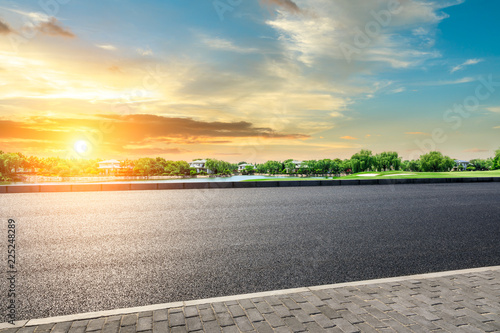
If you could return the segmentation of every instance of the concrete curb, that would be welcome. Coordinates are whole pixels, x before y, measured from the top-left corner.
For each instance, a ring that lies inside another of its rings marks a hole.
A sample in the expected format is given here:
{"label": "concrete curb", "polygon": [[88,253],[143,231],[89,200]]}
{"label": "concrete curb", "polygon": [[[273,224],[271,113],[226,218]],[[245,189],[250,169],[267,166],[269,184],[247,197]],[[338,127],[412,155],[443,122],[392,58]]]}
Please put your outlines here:
{"label": "concrete curb", "polygon": [[0,193],[22,193],[45,192],[75,192],[98,191],[118,191],[141,190],[166,190],[189,189],[212,189],[245,188],[290,187],[317,186],[341,186],[364,185],[389,185],[412,184],[430,184],[453,183],[471,183],[500,182],[500,177],[482,177],[478,178],[429,178],[407,179],[376,179],[314,180],[292,181],[272,181],[250,182],[204,182],[182,183],[112,183],[90,184],[72,184],[38,185],[4,185],[0,186]]}
{"label": "concrete curb", "polygon": [[311,291],[345,287],[398,282],[412,280],[435,278],[463,274],[477,273],[489,271],[500,270],[500,266],[485,267],[441,272],[420,274],[396,277],[368,280],[317,286],[288,289],[254,293],[195,300],[168,303],[145,306],[84,313],[70,315],[19,321],[14,325],[3,323],[0,324],[0,329],[28,326],[36,326],[46,324],[72,321],[92,319],[96,318],[150,311],[195,305],[246,299],[272,296]]}

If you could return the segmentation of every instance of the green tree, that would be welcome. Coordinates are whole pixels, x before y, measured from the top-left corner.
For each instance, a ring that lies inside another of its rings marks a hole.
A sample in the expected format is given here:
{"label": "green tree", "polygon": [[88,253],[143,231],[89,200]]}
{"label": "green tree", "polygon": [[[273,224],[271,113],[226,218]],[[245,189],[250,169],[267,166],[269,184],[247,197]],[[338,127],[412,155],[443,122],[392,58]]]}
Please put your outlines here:
{"label": "green tree", "polygon": [[500,169],[500,147],[495,153],[495,157],[493,159],[493,168],[496,169]]}
{"label": "green tree", "polygon": [[441,172],[450,171],[455,165],[455,161],[451,159],[451,158],[447,156],[443,156],[441,152],[436,151],[432,151],[427,154],[420,156],[421,165],[422,171],[427,172]]}
{"label": "green tree", "polygon": [[361,151],[355,154],[351,157],[351,161],[352,171],[354,173],[362,172],[373,169],[373,167],[376,161],[376,157],[372,156],[372,152],[369,150],[361,150]]}

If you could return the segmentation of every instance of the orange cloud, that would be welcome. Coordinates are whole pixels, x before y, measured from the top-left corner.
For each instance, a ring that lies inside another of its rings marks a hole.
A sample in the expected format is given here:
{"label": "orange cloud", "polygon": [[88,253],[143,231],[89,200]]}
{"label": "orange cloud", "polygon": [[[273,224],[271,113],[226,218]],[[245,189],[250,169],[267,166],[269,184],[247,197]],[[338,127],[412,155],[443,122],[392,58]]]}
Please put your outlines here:
{"label": "orange cloud", "polygon": [[13,32],[13,31],[8,24],[3,22],[0,19],[0,34],[5,34],[5,35]]}
{"label": "orange cloud", "polygon": [[38,25],[37,29],[42,33],[53,36],[58,36],[68,38],[72,38],[76,37],[71,31],[67,29],[60,26],[56,18],[52,17],[48,22],[43,22]]}
{"label": "orange cloud", "polygon": [[340,137],[340,139],[351,140],[358,140],[358,138],[350,136],[342,136],[344,137]]}

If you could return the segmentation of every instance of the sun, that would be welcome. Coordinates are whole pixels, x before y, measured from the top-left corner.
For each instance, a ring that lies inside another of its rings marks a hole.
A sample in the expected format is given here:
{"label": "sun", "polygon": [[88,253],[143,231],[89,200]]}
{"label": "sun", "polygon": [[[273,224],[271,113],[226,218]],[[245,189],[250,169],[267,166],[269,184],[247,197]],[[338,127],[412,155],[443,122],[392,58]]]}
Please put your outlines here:
{"label": "sun", "polygon": [[89,148],[88,142],[83,140],[80,140],[75,142],[73,147],[76,152],[80,154],[84,154],[88,152]]}

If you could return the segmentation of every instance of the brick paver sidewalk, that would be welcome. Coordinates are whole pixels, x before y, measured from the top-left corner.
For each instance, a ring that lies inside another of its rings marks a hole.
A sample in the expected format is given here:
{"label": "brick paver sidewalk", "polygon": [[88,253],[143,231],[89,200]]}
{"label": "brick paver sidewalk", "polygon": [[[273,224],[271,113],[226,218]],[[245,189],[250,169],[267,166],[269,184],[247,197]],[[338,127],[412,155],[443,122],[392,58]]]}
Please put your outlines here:
{"label": "brick paver sidewalk", "polygon": [[413,277],[404,277],[298,289],[294,291],[281,291],[256,295],[243,295],[216,302],[196,301],[178,303],[185,306],[172,305],[162,309],[89,319],[48,323],[51,319],[28,321],[23,327],[2,329],[0,333],[84,333],[88,332],[121,333],[206,332],[424,332],[500,332],[500,267],[492,267],[485,270],[424,275]]}

